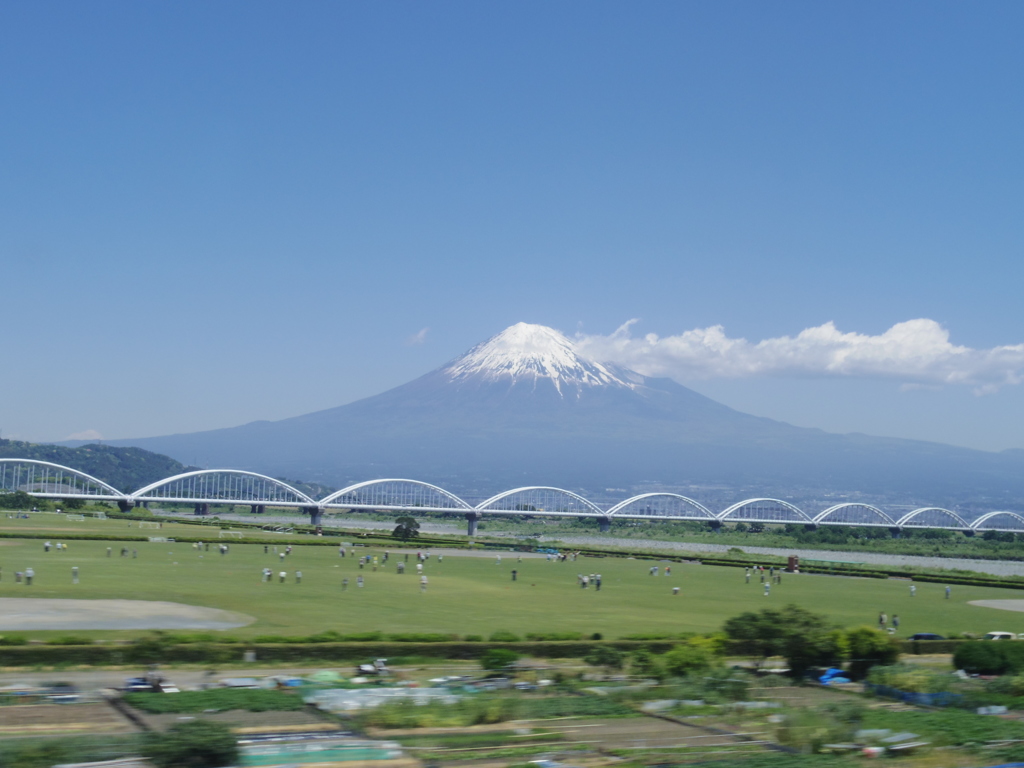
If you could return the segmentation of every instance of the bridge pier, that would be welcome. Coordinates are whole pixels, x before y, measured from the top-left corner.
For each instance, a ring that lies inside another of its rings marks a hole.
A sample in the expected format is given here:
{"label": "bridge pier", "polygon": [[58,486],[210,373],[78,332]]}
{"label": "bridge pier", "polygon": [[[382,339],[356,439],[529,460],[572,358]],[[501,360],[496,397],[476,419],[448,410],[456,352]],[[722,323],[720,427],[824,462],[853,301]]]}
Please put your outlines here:
{"label": "bridge pier", "polygon": [[265,513],[265,505],[259,504],[250,505],[250,514],[261,514]]}
{"label": "bridge pier", "polygon": [[321,530],[323,509],[318,507],[306,507],[302,510],[310,515],[310,524],[316,527],[318,534]]}
{"label": "bridge pier", "polygon": [[119,499],[117,503],[119,510],[123,513],[127,513],[134,507],[131,501],[124,499]]}
{"label": "bridge pier", "polygon": [[610,532],[611,528],[611,518],[607,517],[602,517],[597,519],[599,526],[599,531],[602,533],[606,533]]}
{"label": "bridge pier", "polygon": [[477,526],[481,516],[479,512],[471,512],[466,514],[467,526],[467,536],[475,536],[477,532]]}
{"label": "bridge pier", "polygon": [[209,503],[196,503],[194,507],[194,515],[201,516],[209,514]]}

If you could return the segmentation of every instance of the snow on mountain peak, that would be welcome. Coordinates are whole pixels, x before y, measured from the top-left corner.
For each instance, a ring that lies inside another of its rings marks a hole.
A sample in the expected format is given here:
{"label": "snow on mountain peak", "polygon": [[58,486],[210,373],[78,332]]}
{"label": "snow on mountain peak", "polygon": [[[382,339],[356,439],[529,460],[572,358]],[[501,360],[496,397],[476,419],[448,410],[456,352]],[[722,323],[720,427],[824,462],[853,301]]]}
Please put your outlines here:
{"label": "snow on mountain peak", "polygon": [[634,385],[599,363],[582,358],[577,352],[571,340],[556,330],[545,326],[520,322],[476,346],[444,368],[450,380],[456,382],[475,378],[490,381],[510,380],[513,385],[522,381],[535,385],[540,379],[549,379],[561,395],[566,386],[576,389],[577,395],[583,387],[598,386],[614,386],[632,389]]}

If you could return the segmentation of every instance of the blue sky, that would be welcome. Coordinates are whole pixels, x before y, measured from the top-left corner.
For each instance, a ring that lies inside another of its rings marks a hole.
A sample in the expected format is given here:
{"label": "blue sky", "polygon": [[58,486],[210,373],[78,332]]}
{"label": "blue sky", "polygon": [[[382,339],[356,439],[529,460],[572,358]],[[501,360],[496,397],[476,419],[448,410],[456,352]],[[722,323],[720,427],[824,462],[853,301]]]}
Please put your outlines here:
{"label": "blue sky", "polygon": [[[736,408],[806,426],[926,439],[995,450],[1024,446],[1023,342],[1024,62],[1021,3],[755,2],[305,2],[7,2],[0,5],[0,252],[5,328],[0,387],[2,436],[52,441],[91,431],[109,439],[191,431],[288,416],[339,405],[408,381],[518,320],[549,325],[631,363],[656,356],[658,370]],[[707,359],[679,346],[718,326],[728,343]],[[833,323],[809,348],[798,335]]]}

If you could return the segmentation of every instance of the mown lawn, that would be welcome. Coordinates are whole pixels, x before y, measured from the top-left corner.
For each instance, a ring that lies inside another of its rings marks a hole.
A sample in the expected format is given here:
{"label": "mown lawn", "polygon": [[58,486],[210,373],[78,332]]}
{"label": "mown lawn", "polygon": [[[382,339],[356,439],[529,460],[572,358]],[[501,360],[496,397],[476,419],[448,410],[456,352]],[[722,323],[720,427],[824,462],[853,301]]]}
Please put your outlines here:
{"label": "mown lawn", "polygon": [[[304,537],[296,536],[294,552],[283,562],[261,545],[228,541],[231,551],[224,557],[215,552],[221,541],[211,529],[211,551],[200,551],[185,543],[71,541],[68,553],[44,552],[42,540],[0,539],[0,597],[69,598],[120,598],[170,601],[240,612],[256,618],[252,624],[226,633],[241,638],[270,634],[301,635],[332,629],[345,634],[378,630],[386,632],[432,632],[487,635],[499,629],[516,633],[573,631],[613,638],[652,632],[712,631],[736,613],[791,602],[831,616],[841,625],[875,624],[880,611],[901,617],[900,636],[917,632],[992,631],[1024,632],[1024,614],[970,606],[969,600],[1001,598],[1024,599],[1021,591],[954,586],[951,600],[945,600],[941,584],[918,584],[916,598],[909,597],[909,582],[788,574],[767,598],[756,577],[746,585],[741,569],[673,563],[671,576],[648,576],[651,561],[593,557],[562,563],[526,558],[519,564],[514,553],[504,551],[500,565],[494,557],[446,555],[441,563],[433,556],[427,564],[428,590],[421,593],[412,554],[405,575],[395,573],[396,558],[404,558],[404,551],[392,550],[392,560],[378,571],[359,570],[356,557],[340,558],[335,547],[302,545]],[[602,574],[603,590],[579,589],[576,574]],[[89,531],[127,531],[127,521],[89,521]],[[29,567],[37,572],[33,587],[14,583],[13,572]],[[70,634],[109,637],[119,634],[111,631],[33,632],[33,636]],[[78,524],[54,517],[54,541]],[[261,583],[261,569],[266,566],[276,574],[273,583]],[[122,546],[139,550],[137,559],[117,555]],[[71,566],[80,567],[81,584],[71,584]],[[12,530],[14,521],[0,516],[0,530]],[[359,548],[349,552],[381,555],[383,551]],[[287,584],[278,583],[277,572],[287,570]],[[177,530],[167,527],[153,534],[173,535]],[[365,576],[365,588],[356,588],[356,576]],[[302,570],[303,583],[295,584],[294,571]],[[513,568],[520,572],[517,582],[510,580]],[[188,533],[197,536],[202,529],[188,527]],[[342,591],[342,579],[349,578],[348,591]],[[106,546],[113,547],[113,557],[106,557]]]}

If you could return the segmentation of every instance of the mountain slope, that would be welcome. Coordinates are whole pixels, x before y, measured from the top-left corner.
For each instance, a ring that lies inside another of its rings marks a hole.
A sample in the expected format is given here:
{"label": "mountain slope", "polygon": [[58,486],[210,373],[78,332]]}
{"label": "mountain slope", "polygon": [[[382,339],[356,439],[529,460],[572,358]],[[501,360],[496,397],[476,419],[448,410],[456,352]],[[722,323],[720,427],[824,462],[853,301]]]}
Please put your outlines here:
{"label": "mountain slope", "polygon": [[486,494],[522,484],[545,484],[594,490],[650,483],[667,485],[708,484],[753,487],[764,493],[792,493],[795,488],[868,493],[894,493],[945,503],[957,499],[1011,499],[1024,490],[1022,458],[914,441],[826,433],[740,413],[676,383],[580,358],[567,338],[549,328],[521,323],[506,330],[444,366],[402,386],[355,403],[276,422],[258,422],[223,430],[116,442],[197,460],[208,466],[228,466],[340,485],[374,477],[401,476],[436,482],[458,492]]}
{"label": "mountain slope", "polygon": [[0,439],[0,458],[17,458],[51,462],[76,469],[106,482],[122,491],[129,492],[161,479],[193,469],[169,457],[135,447],[116,447],[108,445],[88,444],[77,447],[70,447]]}

